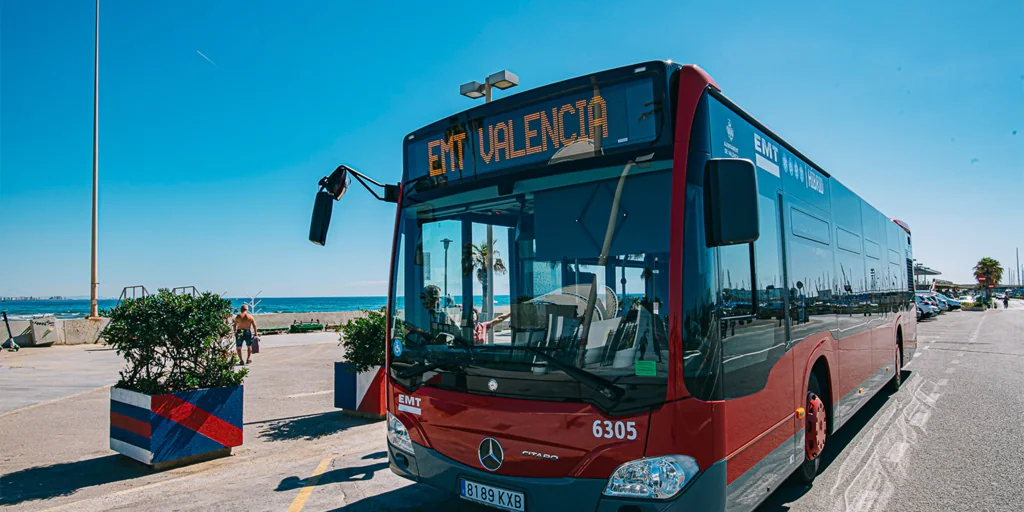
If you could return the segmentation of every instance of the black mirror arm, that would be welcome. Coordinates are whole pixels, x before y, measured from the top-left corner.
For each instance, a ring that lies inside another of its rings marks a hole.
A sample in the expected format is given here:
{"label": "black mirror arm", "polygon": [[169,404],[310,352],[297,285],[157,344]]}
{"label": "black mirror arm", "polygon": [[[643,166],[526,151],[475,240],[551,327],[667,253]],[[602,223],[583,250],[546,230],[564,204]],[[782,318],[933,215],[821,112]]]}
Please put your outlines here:
{"label": "black mirror arm", "polygon": [[[338,169],[344,169],[351,175],[372,195],[378,200],[386,202],[397,203],[397,197],[398,185],[393,185],[383,184],[362,173],[355,170],[343,164],[338,167]],[[319,185],[323,190],[328,190],[329,186],[330,176],[325,176],[320,180]],[[383,197],[369,185],[371,184],[383,190]]]}

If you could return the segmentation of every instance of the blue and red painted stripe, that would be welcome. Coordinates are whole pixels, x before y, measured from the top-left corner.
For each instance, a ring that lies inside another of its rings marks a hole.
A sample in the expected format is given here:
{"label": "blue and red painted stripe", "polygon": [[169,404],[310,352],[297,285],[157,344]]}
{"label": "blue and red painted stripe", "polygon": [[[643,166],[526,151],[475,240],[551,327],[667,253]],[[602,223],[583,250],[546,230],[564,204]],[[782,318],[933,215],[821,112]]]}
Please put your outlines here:
{"label": "blue and red painted stripe", "polygon": [[238,446],[242,444],[242,432],[241,428],[198,407],[193,403],[173,394],[153,396],[152,411],[156,415],[181,425],[218,443],[225,447]]}
{"label": "blue and red painted stripe", "polygon": [[242,407],[243,403],[242,386],[227,388],[218,388],[152,396],[113,387],[111,394],[110,428],[111,448],[119,452],[148,464],[153,464],[241,445],[243,440],[242,427]]}

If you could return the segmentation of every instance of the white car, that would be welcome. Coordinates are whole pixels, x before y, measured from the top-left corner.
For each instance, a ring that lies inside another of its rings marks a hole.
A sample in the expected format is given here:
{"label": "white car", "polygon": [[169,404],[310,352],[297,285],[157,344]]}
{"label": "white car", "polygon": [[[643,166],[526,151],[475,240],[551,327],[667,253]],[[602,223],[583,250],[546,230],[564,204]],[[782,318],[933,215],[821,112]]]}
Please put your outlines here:
{"label": "white car", "polygon": [[962,295],[958,297],[958,300],[963,303],[964,302],[969,302],[973,303],[975,301],[974,297],[973,297],[969,295]]}

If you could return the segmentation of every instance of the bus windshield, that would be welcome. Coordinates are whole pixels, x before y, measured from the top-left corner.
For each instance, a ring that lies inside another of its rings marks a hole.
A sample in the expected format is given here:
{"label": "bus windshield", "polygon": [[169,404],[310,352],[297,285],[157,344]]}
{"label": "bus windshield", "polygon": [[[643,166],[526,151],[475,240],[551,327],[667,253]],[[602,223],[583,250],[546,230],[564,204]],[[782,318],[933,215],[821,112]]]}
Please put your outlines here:
{"label": "bus windshield", "polygon": [[[392,297],[391,377],[408,389],[430,386],[472,393],[544,400],[590,402],[607,411],[627,411],[659,404],[665,399],[668,368],[667,317],[671,172],[668,160],[643,164],[592,169],[515,182],[511,193],[499,194],[497,187],[480,188],[404,207],[400,214]],[[603,259],[602,247],[610,248]]]}

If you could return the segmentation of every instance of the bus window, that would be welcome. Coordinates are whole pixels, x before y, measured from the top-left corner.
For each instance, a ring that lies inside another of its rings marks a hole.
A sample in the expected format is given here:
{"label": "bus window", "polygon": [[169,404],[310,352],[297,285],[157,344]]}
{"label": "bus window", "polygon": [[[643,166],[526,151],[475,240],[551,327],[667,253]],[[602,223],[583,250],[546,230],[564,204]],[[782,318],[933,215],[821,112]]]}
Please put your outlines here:
{"label": "bus window", "polygon": [[468,326],[474,329],[474,343],[487,343],[512,344],[511,333],[508,327],[510,315],[510,281],[514,272],[516,253],[509,250],[514,244],[513,235],[515,230],[505,226],[474,222],[472,229],[472,241],[468,249],[464,247],[462,277],[472,281],[473,291],[472,309]]}
{"label": "bus window", "polygon": [[[786,351],[783,289],[778,210],[774,198],[760,196],[759,200],[760,216],[760,237],[753,245],[753,261],[750,244],[719,247],[719,275],[721,308],[722,370],[722,398],[728,399],[753,394],[764,388],[770,371]],[[754,282],[751,281],[751,263],[755,263]]]}

